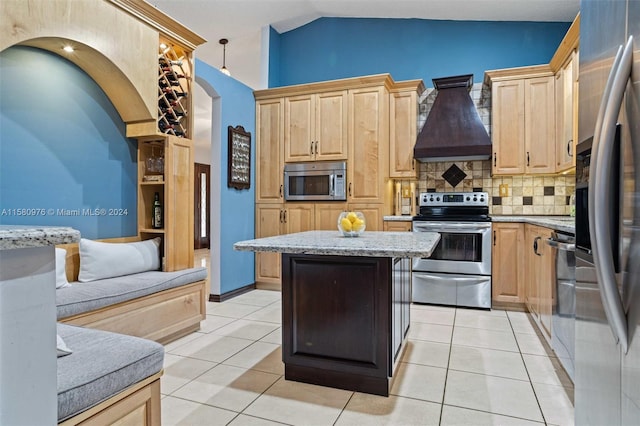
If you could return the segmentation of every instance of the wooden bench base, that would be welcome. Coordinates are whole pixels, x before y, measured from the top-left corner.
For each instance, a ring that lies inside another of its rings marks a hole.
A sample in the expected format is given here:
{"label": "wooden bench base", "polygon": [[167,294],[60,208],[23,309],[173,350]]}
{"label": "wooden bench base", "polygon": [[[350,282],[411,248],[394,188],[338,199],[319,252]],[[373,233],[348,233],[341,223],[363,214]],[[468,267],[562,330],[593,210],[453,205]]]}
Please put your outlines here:
{"label": "wooden bench base", "polygon": [[192,332],[197,331],[200,327],[200,322],[206,318],[206,282],[204,280],[135,299],[59,320],[62,323],[124,334],[153,340],[162,344],[168,343]]}
{"label": "wooden bench base", "polygon": [[58,424],[62,426],[83,425],[101,425],[114,424],[148,426],[159,426],[161,422],[161,409],[160,378],[163,373],[162,371],[126,389],[118,394],[83,412]]}

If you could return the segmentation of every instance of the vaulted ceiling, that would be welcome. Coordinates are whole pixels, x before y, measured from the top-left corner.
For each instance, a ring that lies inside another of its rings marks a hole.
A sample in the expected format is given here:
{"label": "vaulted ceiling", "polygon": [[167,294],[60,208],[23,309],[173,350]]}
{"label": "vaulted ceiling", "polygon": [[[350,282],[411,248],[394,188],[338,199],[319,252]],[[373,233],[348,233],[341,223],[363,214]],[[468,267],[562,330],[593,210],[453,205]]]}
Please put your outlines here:
{"label": "vaulted ceiling", "polygon": [[217,68],[222,65],[222,47],[217,41],[223,37],[229,40],[226,51],[226,64],[234,78],[255,89],[265,88],[265,84],[261,83],[261,40],[262,28],[270,26],[281,33],[294,29],[321,17],[404,18],[447,20],[520,21],[552,21],[571,22],[579,11],[579,0],[147,0],[153,5],[208,40],[196,50],[196,57]]}

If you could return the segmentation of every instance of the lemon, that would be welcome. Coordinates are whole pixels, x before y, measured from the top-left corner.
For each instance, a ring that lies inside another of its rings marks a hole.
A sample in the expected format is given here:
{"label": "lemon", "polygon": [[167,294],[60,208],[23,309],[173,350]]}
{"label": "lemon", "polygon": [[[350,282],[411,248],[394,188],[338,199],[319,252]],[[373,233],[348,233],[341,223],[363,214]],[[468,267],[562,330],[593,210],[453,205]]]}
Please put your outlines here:
{"label": "lemon", "polygon": [[346,217],[345,217],[343,218],[342,218],[340,223],[343,230],[343,231],[348,232],[350,232],[352,229],[352,224],[350,220]]}
{"label": "lemon", "polygon": [[365,224],[364,221],[358,218],[353,222],[352,226],[353,230],[357,232],[361,231]]}
{"label": "lemon", "polygon": [[358,220],[358,217],[356,213],[354,212],[349,212],[346,217],[347,217],[350,222],[353,223],[357,220]]}

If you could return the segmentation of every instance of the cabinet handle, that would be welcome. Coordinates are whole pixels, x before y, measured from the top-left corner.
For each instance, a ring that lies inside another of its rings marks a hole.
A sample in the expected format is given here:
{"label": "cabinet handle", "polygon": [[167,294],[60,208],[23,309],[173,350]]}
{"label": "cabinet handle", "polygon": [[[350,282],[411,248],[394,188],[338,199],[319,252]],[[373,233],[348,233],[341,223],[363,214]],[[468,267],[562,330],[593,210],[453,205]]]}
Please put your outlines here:
{"label": "cabinet handle", "polygon": [[283,223],[287,223],[287,210],[283,210]]}
{"label": "cabinet handle", "polygon": [[493,245],[496,246],[496,232],[494,229],[493,234]]}
{"label": "cabinet handle", "polygon": [[572,147],[573,145],[573,139],[572,139],[568,141],[567,146],[567,153],[569,157],[573,157]]}
{"label": "cabinet handle", "polygon": [[530,156],[528,151],[527,154],[527,166],[530,166]]}
{"label": "cabinet handle", "polygon": [[281,199],[283,196],[283,186],[281,183],[279,191],[280,197]]}
{"label": "cabinet handle", "polygon": [[494,152],[494,167],[498,166],[497,165],[497,154],[498,153]]}
{"label": "cabinet handle", "polygon": [[538,256],[542,256],[542,254],[538,253],[538,241],[541,240],[541,237],[535,237],[534,241],[533,246],[534,253]]}
{"label": "cabinet handle", "polygon": [[351,196],[352,194],[352,184],[350,181],[348,189],[348,195]]}
{"label": "cabinet handle", "polygon": [[310,155],[313,155],[314,151],[314,143],[312,140],[310,143]]}
{"label": "cabinet handle", "polygon": [[318,141],[315,141],[315,154],[318,155]]}
{"label": "cabinet handle", "polygon": [[283,223],[283,216],[284,210],[280,210],[279,217],[279,222],[282,223]]}

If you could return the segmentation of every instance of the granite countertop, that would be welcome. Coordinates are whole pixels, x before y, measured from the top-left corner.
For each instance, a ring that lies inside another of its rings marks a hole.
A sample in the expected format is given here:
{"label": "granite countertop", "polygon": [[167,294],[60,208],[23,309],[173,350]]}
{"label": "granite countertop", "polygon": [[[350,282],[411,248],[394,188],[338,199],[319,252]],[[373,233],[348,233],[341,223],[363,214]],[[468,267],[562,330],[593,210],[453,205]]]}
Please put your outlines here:
{"label": "granite countertop", "polygon": [[412,221],[413,216],[409,215],[391,215],[387,216],[383,216],[383,221]]}
{"label": "granite countertop", "polygon": [[429,257],[440,238],[440,234],[433,232],[416,233],[410,232],[394,232],[366,231],[358,237],[344,237],[337,231],[310,231],[236,242],[233,249],[241,251],[275,252],[298,254],[386,257]]}
{"label": "granite countertop", "polygon": [[0,225],[0,250],[4,250],[25,248],[38,247],[77,242],[80,240],[80,232],[72,228],[68,227],[40,226],[16,225]]}
{"label": "granite countertop", "polygon": [[492,215],[491,217],[493,222],[517,222],[528,223],[545,227],[560,231],[571,233],[575,234],[575,218],[568,216],[528,216],[506,215]]}

